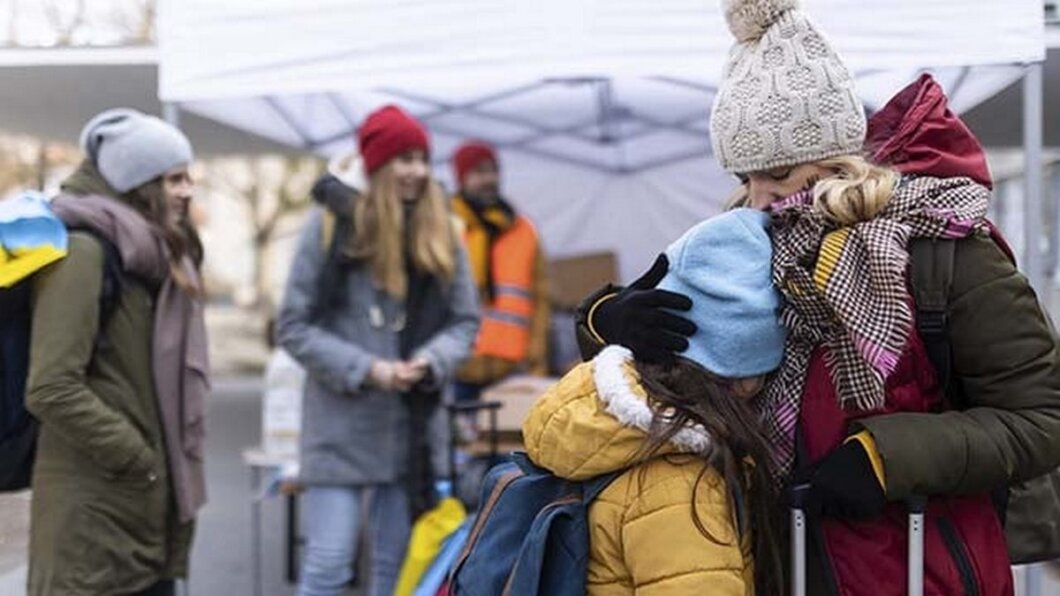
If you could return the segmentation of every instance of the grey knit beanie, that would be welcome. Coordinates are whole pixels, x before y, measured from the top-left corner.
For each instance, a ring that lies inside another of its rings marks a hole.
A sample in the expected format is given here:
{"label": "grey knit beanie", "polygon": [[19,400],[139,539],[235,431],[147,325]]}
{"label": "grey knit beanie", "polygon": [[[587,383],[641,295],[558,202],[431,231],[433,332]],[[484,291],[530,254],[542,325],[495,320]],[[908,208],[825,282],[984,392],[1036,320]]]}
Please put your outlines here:
{"label": "grey knit beanie", "polygon": [[160,119],[129,108],[118,108],[105,111],[92,118],[82,130],[80,138],[81,148],[107,182],[117,191],[123,193],[140,186],[160,176],[172,168],[190,163],[193,159],[192,145],[181,131]]}
{"label": "grey knit beanie", "polygon": [[718,162],[729,172],[746,173],[811,162],[835,156],[860,153],[866,130],[866,116],[851,76],[835,51],[813,22],[799,9],[797,0],[722,0],[722,7],[730,29],[736,39],[712,110],[710,126],[713,148]]}

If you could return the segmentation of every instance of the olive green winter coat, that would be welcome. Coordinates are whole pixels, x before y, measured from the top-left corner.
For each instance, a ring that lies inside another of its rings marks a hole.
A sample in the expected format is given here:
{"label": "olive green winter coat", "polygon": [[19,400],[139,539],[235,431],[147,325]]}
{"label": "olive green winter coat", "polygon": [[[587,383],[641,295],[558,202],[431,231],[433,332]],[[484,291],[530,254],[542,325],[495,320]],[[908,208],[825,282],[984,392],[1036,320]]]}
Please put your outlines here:
{"label": "olive green winter coat", "polygon": [[163,579],[185,576],[193,524],[180,524],[170,485],[151,363],[154,316],[154,290],[132,278],[124,278],[120,299],[96,345],[104,253],[99,240],[77,231],[70,236],[69,255],[35,276],[31,360],[27,391],[27,407],[42,423],[34,474],[28,588],[30,596],[97,595],[121,594],[142,590]]}

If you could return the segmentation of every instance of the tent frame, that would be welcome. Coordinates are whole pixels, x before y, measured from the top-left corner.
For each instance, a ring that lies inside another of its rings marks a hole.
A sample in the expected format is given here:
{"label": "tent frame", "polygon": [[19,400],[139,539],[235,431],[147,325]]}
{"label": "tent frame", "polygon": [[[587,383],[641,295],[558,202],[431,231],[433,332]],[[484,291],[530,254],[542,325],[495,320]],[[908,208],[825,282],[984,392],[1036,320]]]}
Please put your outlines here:
{"label": "tent frame", "polygon": [[[619,175],[628,175],[693,159],[708,158],[714,154],[709,146],[683,150],[661,157],[629,164],[624,158],[620,165],[608,165],[553,149],[536,146],[540,142],[558,138],[566,138],[610,148],[663,131],[679,133],[700,142],[707,138],[706,124],[709,120],[709,108],[664,120],[646,115],[616,101],[610,77],[578,77],[547,79],[502,90],[462,102],[452,102],[425,94],[394,88],[386,88],[377,90],[398,100],[425,105],[430,111],[417,115],[429,128],[443,134],[464,138],[478,136],[461,128],[439,122],[446,116],[460,114],[500,125],[520,127],[526,131],[524,135],[514,140],[483,139],[503,150],[510,149],[557,162],[573,164],[598,172]],[[500,101],[528,94],[553,86],[585,86],[595,95],[596,112],[593,117],[560,127],[546,126],[525,117],[500,112],[489,108]],[[327,98],[344,120],[343,131],[316,139],[288,109],[279,96],[268,96],[261,98],[273,113],[294,133],[303,149],[313,151],[353,135],[359,126],[354,111],[338,93],[328,93]],[[703,93],[705,106],[709,106],[717,91],[714,87],[683,79],[659,76],[649,78],[655,82]],[[170,122],[179,123],[179,102],[164,103],[165,116]],[[599,129],[599,135],[589,131],[594,127]]]}

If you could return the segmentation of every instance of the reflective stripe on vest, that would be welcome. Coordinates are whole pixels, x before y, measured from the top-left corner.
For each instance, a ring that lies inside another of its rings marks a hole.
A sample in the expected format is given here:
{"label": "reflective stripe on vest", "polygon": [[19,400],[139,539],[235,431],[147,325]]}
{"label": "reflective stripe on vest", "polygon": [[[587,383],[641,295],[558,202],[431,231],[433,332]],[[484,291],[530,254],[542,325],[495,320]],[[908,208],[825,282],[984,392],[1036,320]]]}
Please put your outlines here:
{"label": "reflective stripe on vest", "polygon": [[534,269],[537,251],[537,237],[533,226],[526,218],[518,217],[510,229],[498,237],[491,248],[491,274],[494,290],[494,301],[484,309],[482,323],[475,347],[475,355],[490,356],[521,363],[527,357],[529,350],[531,321],[534,307],[533,298]]}

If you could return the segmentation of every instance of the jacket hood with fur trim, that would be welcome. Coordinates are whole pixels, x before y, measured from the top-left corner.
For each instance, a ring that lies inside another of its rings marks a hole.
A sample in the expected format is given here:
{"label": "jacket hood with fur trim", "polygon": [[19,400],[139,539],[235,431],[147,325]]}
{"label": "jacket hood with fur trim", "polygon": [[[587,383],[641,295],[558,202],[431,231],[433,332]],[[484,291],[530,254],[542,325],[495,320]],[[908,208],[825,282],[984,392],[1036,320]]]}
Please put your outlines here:
{"label": "jacket hood with fur trim", "polygon": [[[523,425],[524,442],[531,459],[537,464],[564,478],[581,480],[626,468],[633,464],[646,439],[653,415],[633,364],[632,355],[628,349],[618,346],[608,346],[590,362],[581,364],[569,373],[538,400]],[[656,455],[679,453],[702,453],[709,447],[711,438],[703,427],[688,427],[680,431]]]}

